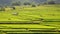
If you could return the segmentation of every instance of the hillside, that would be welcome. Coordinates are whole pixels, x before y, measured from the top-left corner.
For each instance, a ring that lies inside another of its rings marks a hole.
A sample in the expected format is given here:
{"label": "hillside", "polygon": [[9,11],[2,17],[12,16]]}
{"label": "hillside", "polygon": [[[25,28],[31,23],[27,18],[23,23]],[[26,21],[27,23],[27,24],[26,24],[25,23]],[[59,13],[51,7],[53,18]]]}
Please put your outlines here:
{"label": "hillside", "polygon": [[[21,3],[28,2],[37,4],[40,3],[46,2],[48,0],[0,0],[0,5],[4,6],[7,5],[11,5],[12,3],[20,1]],[[53,0],[57,3],[60,3],[60,0]]]}
{"label": "hillside", "polygon": [[[14,9],[10,10],[12,9],[9,10],[9,8],[5,8],[8,9],[4,11],[0,11],[0,32],[4,32],[8,34],[13,33],[18,33],[19,34],[20,33],[24,33],[22,32],[27,33],[32,33],[33,32],[34,33],[39,32],[40,33],[42,32],[45,33],[43,32],[48,33],[52,33],[50,32],[55,33],[60,33],[60,9],[58,5],[49,5],[51,6],[48,5],[44,5],[44,6],[30,7],[26,7],[22,8],[21,6],[16,6],[15,8],[17,9],[12,10]],[[49,6],[49,7],[48,8],[48,6]],[[17,15],[17,13],[18,13],[18,14]]]}

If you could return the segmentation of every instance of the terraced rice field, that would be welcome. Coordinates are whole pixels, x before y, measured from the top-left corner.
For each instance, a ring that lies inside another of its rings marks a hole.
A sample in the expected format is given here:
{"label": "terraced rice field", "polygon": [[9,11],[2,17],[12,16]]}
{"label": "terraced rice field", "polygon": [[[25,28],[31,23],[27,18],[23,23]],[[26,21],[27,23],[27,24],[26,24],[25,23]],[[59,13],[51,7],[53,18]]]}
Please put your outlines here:
{"label": "terraced rice field", "polygon": [[[2,31],[8,31],[9,34],[9,30],[11,32],[13,28],[13,31],[16,31],[17,32],[20,31],[19,29],[23,29],[22,31],[25,31],[27,29],[30,30],[31,29],[34,30],[34,29],[36,30],[37,28],[38,30],[44,30],[47,29],[47,30],[53,30],[53,29],[57,29],[60,30],[60,7],[59,7],[60,5],[44,5],[44,6],[38,6],[38,7],[20,7],[20,6],[16,6],[16,9],[14,10],[9,8],[6,8],[7,10],[4,11],[0,11],[0,30],[2,30]],[[17,13],[17,15],[15,13]],[[18,30],[16,30],[17,28]],[[15,29],[15,30],[14,29]],[[24,30],[25,29],[25,30]]]}
{"label": "terraced rice field", "polygon": [[[25,8],[18,8],[15,10],[9,10],[8,7],[6,11],[0,11],[0,18],[1,20],[0,21],[25,21],[30,20],[28,21],[33,20],[38,20],[39,18],[48,19],[60,19],[60,8],[58,7],[53,7],[55,6],[51,7],[41,6],[37,7],[31,7],[27,8],[29,7]],[[19,14],[16,16],[12,14],[14,13],[17,12]],[[10,18],[11,18],[11,20],[7,20]]]}

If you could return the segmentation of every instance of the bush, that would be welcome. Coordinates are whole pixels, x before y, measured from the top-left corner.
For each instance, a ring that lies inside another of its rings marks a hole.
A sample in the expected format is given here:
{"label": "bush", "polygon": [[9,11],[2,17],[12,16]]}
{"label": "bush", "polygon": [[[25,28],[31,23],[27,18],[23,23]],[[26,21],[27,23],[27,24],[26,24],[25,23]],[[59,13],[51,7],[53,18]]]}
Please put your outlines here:
{"label": "bush", "polygon": [[1,7],[0,11],[5,11],[5,8]]}
{"label": "bush", "polygon": [[51,2],[48,2],[48,4],[57,4],[53,1],[49,1]]}
{"label": "bush", "polygon": [[24,5],[31,5],[31,3],[27,2],[25,2]]}
{"label": "bush", "polygon": [[32,7],[36,7],[36,5],[32,5]]}
{"label": "bush", "polygon": [[15,10],[17,8],[13,7],[11,8]]}

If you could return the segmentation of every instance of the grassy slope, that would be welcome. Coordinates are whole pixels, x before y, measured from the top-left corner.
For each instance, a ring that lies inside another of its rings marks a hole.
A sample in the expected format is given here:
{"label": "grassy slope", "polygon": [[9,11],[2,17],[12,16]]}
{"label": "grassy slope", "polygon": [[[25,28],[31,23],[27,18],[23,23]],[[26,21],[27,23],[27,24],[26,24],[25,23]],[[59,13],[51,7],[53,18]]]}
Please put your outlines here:
{"label": "grassy slope", "polygon": [[[50,6],[50,7],[46,7],[46,6],[39,6],[39,7],[29,7],[29,8],[26,7],[26,8],[22,8],[21,7],[19,8],[19,7],[16,7],[16,10],[10,10],[9,9],[4,12],[4,11],[0,12],[0,21],[32,21],[32,20],[39,20],[40,18],[43,18],[43,19],[60,19],[60,8],[56,6]],[[23,28],[30,28],[31,27],[31,28],[35,28],[36,27],[36,28],[40,28],[43,27],[46,28],[47,27],[47,28],[51,28],[51,26],[48,26],[48,27],[47,26],[41,26],[41,25],[29,25],[29,26],[28,25],[25,25],[25,26],[24,25],[20,25],[19,28],[23,27]],[[12,15],[12,13],[17,12],[20,14],[16,16],[15,15]],[[11,28],[13,25],[12,24],[11,25],[9,25]],[[8,25],[1,25],[1,26],[8,26]],[[14,28],[17,27],[14,25]],[[11,20],[8,20],[8,19],[11,19]],[[28,26],[28,27],[26,27],[26,26]],[[45,23],[46,24],[46,23]],[[54,23],[53,23],[54,24]],[[18,26],[18,25],[17,26]],[[24,26],[24,27],[23,26]],[[41,26],[41,27],[40,26]]]}
{"label": "grassy slope", "polygon": [[[1,12],[0,13],[0,21],[9,21],[8,19],[10,18],[11,20],[10,21],[18,21],[22,20],[20,21],[25,20],[35,20],[40,18],[49,19],[60,19],[60,8],[55,7],[51,7],[41,6],[40,7],[30,8],[19,8],[18,10],[18,8],[15,10],[10,10],[3,12],[5,11]],[[15,12],[18,12],[20,14],[17,16],[11,14]]]}

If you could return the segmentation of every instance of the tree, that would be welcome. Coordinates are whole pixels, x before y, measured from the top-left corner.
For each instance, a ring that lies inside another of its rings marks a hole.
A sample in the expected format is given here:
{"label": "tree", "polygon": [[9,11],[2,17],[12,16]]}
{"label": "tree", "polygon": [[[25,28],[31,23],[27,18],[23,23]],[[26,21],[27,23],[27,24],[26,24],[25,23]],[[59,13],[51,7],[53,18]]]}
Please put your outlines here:
{"label": "tree", "polygon": [[13,6],[20,6],[21,4],[20,0],[19,2],[12,3]]}
{"label": "tree", "polygon": [[48,4],[57,4],[53,1],[49,1]]}
{"label": "tree", "polygon": [[25,2],[24,5],[31,5],[31,3],[27,2]]}
{"label": "tree", "polygon": [[10,7],[14,10],[17,8],[14,7]]}
{"label": "tree", "polygon": [[36,7],[36,5],[32,5],[32,7]]}

